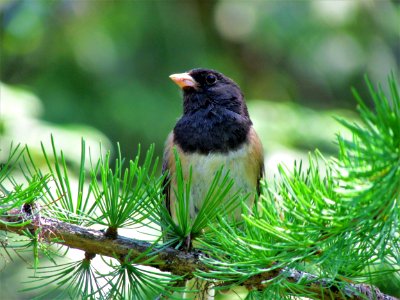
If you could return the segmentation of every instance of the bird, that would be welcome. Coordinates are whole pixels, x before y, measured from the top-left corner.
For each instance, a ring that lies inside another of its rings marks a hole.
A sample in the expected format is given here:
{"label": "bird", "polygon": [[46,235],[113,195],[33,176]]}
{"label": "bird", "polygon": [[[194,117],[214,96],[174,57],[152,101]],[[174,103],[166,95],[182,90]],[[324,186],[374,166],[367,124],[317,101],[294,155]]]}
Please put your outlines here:
{"label": "bird", "polygon": [[[183,90],[183,114],[179,119],[166,141],[164,152],[162,172],[167,174],[167,183],[164,189],[166,207],[176,223],[176,214],[175,210],[176,198],[173,190],[176,184],[174,177],[176,170],[174,152],[174,147],[180,159],[184,176],[189,174],[189,168],[192,168],[192,181],[189,214],[191,219],[195,218],[217,170],[223,166],[229,171],[234,183],[233,191],[240,189],[244,194],[248,193],[253,194],[260,193],[260,181],[264,174],[264,156],[263,147],[251,121],[242,91],[234,81],[218,71],[202,68],[198,68],[182,73],[170,75],[170,78]],[[250,204],[254,198],[249,200]]]}
{"label": "bird", "polygon": [[[170,78],[183,90],[183,113],[168,136],[165,144],[162,171],[166,176],[163,192],[165,196],[165,204],[173,220],[177,224],[176,205],[177,201],[175,193],[177,182],[175,178],[176,174],[176,166],[175,151],[178,155],[185,181],[192,173],[189,208],[189,217],[194,221],[217,171],[223,166],[229,173],[233,181],[232,194],[239,190],[244,195],[251,194],[247,201],[249,206],[253,204],[255,195],[260,193],[260,181],[264,175],[264,153],[262,144],[255,130],[251,121],[242,91],[234,81],[216,70],[201,68],[197,68],[186,72],[170,75]],[[239,219],[241,210],[237,208],[234,218]],[[204,291],[203,296],[208,293]]]}

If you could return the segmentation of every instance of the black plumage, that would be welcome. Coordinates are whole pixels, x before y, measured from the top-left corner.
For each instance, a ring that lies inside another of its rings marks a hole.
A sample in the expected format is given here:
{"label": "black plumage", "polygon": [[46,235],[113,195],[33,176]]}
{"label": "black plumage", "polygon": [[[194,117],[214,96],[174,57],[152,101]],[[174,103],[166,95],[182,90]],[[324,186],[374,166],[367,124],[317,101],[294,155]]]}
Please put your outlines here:
{"label": "black plumage", "polygon": [[196,81],[197,85],[183,88],[183,115],[174,128],[174,142],[180,146],[184,152],[198,152],[204,154],[212,152],[225,153],[231,150],[235,150],[247,141],[247,135],[252,124],[240,89],[234,82],[217,71],[204,69],[195,69],[189,72],[190,76]]}

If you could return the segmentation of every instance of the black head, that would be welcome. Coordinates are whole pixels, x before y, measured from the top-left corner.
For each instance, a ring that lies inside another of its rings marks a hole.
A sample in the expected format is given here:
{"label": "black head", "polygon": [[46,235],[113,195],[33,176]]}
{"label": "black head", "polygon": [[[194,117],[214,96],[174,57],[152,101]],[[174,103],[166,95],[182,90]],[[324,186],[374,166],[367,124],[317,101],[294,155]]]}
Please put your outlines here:
{"label": "black head", "polygon": [[182,88],[184,101],[183,103],[184,113],[177,123],[174,128],[174,143],[178,144],[184,152],[197,152],[205,154],[213,152],[225,152],[237,149],[247,141],[247,135],[252,124],[248,114],[247,108],[241,90],[235,82],[217,71],[205,69],[194,69],[186,73],[176,74],[169,76],[173,81]]}
{"label": "black head", "polygon": [[183,104],[184,114],[189,114],[201,109],[213,107],[217,109],[225,109],[248,118],[248,114],[243,95],[238,85],[232,80],[221,73],[214,70],[200,68],[191,70],[189,72],[185,73],[171,75],[170,78],[182,88],[184,101]]}

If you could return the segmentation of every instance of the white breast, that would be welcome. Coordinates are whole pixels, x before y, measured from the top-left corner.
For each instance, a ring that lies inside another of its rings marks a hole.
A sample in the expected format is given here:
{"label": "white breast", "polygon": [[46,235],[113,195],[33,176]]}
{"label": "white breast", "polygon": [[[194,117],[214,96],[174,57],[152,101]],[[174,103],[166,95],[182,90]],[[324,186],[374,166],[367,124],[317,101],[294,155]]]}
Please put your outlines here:
{"label": "white breast", "polygon": [[[240,189],[241,193],[246,194],[250,193],[254,195],[256,188],[254,180],[251,178],[247,178],[246,173],[247,175],[246,167],[248,163],[249,147],[247,144],[235,151],[231,151],[226,154],[212,154],[204,155],[195,153],[186,156],[185,162],[182,162],[183,173],[187,176],[191,165],[192,171],[192,181],[190,210],[190,214],[192,218],[196,215],[205,197],[217,171],[224,165],[224,176],[229,169],[230,176],[234,181],[234,185],[229,193],[232,195]],[[238,215],[239,211],[234,214]],[[252,195],[250,199],[254,199]]]}

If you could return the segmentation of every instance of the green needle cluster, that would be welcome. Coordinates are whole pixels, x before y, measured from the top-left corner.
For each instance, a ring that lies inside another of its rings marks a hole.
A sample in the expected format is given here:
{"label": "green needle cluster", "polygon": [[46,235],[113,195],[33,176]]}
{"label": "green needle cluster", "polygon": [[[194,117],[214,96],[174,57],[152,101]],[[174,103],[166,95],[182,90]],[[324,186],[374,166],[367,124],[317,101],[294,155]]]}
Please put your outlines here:
{"label": "green needle cluster", "polygon": [[[9,226],[24,226],[42,216],[48,216],[67,223],[89,227],[95,225],[101,227],[108,240],[118,239],[118,230],[124,228],[134,229],[146,235],[154,244],[139,256],[129,257],[101,258],[109,270],[100,272],[92,265],[97,253],[87,253],[72,263],[57,264],[58,257],[66,254],[67,247],[53,248],[63,237],[43,238],[40,228],[23,231],[24,238],[1,236],[1,243],[9,255],[33,249],[33,276],[26,291],[41,289],[40,298],[51,297],[55,299],[148,299],[163,295],[179,298],[183,277],[159,271],[151,266],[159,253],[171,247],[188,251],[195,249],[202,252],[201,259],[206,268],[190,274],[212,282],[215,288],[224,290],[241,285],[248,287],[247,299],[290,299],[294,296],[317,299],[324,288],[344,298],[358,293],[348,283],[375,283],[385,277],[392,287],[400,286],[399,272],[400,265],[400,99],[397,83],[393,74],[389,79],[390,96],[386,95],[380,86],[376,90],[367,79],[367,84],[372,101],[367,102],[354,90],[360,118],[358,122],[338,120],[353,135],[349,140],[338,134],[336,142],[339,148],[338,158],[326,158],[317,150],[305,162],[296,162],[293,167],[281,166],[272,182],[262,181],[262,193],[252,207],[247,207],[241,193],[228,197],[233,182],[229,176],[229,170],[220,169],[216,174],[196,218],[190,220],[189,213],[191,178],[184,180],[181,163],[176,152],[176,187],[175,223],[164,203],[163,188],[167,181],[166,176],[157,173],[158,159],[154,159],[154,145],[149,148],[142,161],[140,151],[132,161],[125,161],[118,145],[114,161],[110,152],[95,159],[88,152],[83,139],[81,146],[81,160],[75,176],[62,151],[58,151],[52,136],[50,152],[43,144],[41,153],[33,153],[26,147],[11,147],[7,161],[0,169],[0,216],[4,217],[11,211],[19,211],[27,218],[22,222],[7,222],[0,218],[0,222]],[[231,218],[232,211],[242,206],[242,218],[240,222]],[[312,274],[293,281],[292,270]],[[256,287],[247,282],[269,273]],[[42,255],[50,259],[51,266],[40,266]],[[188,238],[192,244],[187,248]]]}

